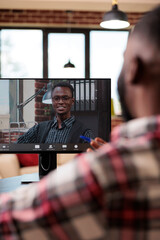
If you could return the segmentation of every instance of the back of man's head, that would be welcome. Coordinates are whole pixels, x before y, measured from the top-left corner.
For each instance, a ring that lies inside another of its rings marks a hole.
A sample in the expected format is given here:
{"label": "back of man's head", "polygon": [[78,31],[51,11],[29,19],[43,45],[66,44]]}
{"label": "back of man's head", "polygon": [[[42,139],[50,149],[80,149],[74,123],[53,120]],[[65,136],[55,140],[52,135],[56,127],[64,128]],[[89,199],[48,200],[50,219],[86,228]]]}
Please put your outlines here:
{"label": "back of man's head", "polygon": [[136,25],[134,28],[133,33],[135,34],[139,34],[140,36],[144,36],[149,39],[160,49],[160,6],[158,6],[158,7],[147,13],[144,16]]}
{"label": "back of man's head", "polygon": [[160,114],[160,109],[159,105],[160,99],[160,5],[158,7],[144,15],[144,16],[136,25],[130,35],[128,41],[126,50],[124,56],[124,62],[122,70],[119,79],[118,83],[118,87],[123,113],[126,120],[129,120],[133,118],[136,118],[158,114]]}
{"label": "back of man's head", "polygon": [[[150,81],[154,80],[153,81],[158,79],[157,84],[160,82],[160,4],[158,7],[147,13],[144,16],[136,25],[131,35],[133,36],[137,36],[141,45],[142,49],[139,49],[139,56],[142,57],[142,64],[145,64],[141,67],[146,68],[146,71],[147,74],[146,79],[147,82],[147,75],[150,79]],[[143,50],[143,44],[145,48]]]}

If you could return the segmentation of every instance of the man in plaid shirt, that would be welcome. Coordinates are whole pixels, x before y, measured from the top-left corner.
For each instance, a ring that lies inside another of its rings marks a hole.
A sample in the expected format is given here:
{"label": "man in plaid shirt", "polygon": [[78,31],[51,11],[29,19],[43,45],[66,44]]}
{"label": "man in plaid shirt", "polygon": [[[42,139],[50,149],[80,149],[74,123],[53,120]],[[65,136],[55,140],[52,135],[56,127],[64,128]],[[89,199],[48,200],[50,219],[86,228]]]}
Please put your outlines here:
{"label": "man in plaid shirt", "polygon": [[[105,144],[98,150],[84,154],[80,156],[72,162],[62,167],[56,172],[52,172],[38,183],[23,187],[9,194],[2,194],[0,197],[0,239],[14,240],[21,239],[29,240],[35,239],[44,240],[48,239],[63,240],[100,240],[113,239],[130,240],[135,239],[160,240],[160,105],[160,6],[158,8],[147,14],[144,17],[136,26],[130,35],[126,50],[124,56],[124,64],[119,79],[118,87],[124,115],[129,122],[120,126],[113,131],[110,144]],[[98,143],[92,142],[94,146]]]}

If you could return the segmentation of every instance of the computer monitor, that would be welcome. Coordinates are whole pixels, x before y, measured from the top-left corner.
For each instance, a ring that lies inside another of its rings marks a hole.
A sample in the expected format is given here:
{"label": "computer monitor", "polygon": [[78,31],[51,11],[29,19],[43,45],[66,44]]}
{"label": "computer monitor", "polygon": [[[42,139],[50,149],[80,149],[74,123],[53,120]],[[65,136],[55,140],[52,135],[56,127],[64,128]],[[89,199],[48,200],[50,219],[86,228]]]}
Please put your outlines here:
{"label": "computer monitor", "polygon": [[[57,166],[57,162],[56,159],[57,153],[78,153],[83,152],[90,146],[88,142],[89,138],[100,137],[109,142],[111,123],[111,79],[34,79],[24,78],[14,79],[12,78],[8,79],[0,78],[0,153],[38,153],[39,155],[40,176],[45,175]],[[69,84],[72,88],[67,88]],[[60,117],[61,123],[58,122]],[[85,137],[80,137],[81,134]]]}

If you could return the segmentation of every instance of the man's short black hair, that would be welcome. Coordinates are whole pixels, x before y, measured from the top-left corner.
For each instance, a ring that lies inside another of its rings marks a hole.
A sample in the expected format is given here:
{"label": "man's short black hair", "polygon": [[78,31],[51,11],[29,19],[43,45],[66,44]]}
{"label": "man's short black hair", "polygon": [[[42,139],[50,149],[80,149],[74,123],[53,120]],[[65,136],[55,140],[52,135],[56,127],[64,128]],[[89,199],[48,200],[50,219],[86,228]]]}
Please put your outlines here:
{"label": "man's short black hair", "polygon": [[64,82],[63,81],[56,83],[52,88],[52,93],[56,87],[66,87],[70,89],[72,96],[73,98],[73,95],[74,89],[72,85],[67,82]]}
{"label": "man's short black hair", "polygon": [[136,34],[144,36],[148,39],[154,42],[154,43],[160,50],[160,5],[151,11],[146,13],[143,17],[135,26],[133,32],[133,34]]}

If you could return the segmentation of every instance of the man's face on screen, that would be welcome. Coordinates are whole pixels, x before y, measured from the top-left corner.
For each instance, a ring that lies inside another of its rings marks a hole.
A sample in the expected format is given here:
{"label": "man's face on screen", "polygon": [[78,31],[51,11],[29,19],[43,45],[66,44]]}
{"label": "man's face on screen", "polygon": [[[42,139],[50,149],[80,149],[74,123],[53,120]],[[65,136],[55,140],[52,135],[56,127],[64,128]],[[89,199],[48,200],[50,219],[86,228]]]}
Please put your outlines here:
{"label": "man's face on screen", "polygon": [[69,118],[71,114],[71,112],[70,114],[71,108],[74,102],[74,98],[72,96],[71,90],[67,87],[57,87],[53,90],[52,95],[52,105],[54,110],[57,115],[66,115],[66,118]]}

